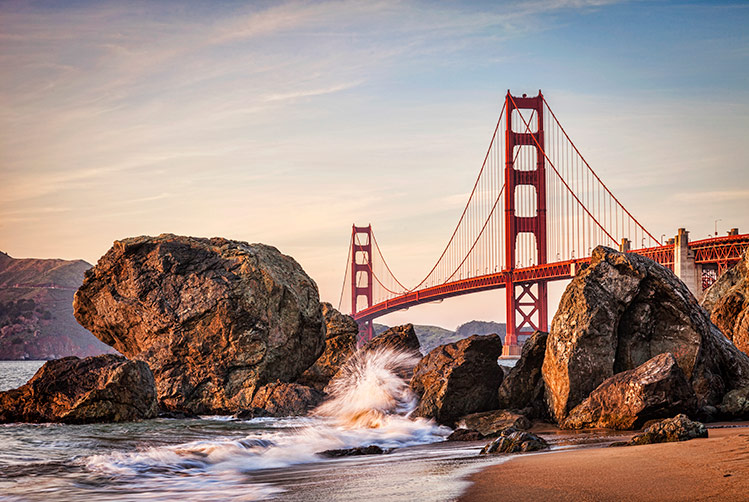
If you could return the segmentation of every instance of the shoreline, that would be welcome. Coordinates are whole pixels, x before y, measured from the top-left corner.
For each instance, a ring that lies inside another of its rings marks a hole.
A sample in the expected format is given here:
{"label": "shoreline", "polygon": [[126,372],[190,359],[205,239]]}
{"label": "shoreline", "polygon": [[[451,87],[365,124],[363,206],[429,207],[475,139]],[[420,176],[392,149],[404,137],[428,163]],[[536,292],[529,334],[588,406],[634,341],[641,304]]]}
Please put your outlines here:
{"label": "shoreline", "polygon": [[685,500],[716,501],[749,501],[749,422],[734,422],[709,428],[708,438],[679,442],[638,446],[589,448],[514,455],[509,461],[487,467],[467,477],[470,485],[457,500],[461,502],[523,501],[681,501]]}

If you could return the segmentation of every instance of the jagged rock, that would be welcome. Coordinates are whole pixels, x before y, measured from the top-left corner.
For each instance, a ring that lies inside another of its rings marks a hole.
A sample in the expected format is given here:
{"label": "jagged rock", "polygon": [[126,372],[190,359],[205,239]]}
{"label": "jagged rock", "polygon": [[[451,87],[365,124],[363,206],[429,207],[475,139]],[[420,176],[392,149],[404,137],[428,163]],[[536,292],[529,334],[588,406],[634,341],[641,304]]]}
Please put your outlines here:
{"label": "jagged rock", "polygon": [[481,440],[485,438],[485,436],[479,432],[475,430],[462,428],[457,428],[445,439],[448,441],[476,441]]}
{"label": "jagged rock", "polygon": [[333,377],[338,373],[345,362],[352,356],[356,349],[358,330],[358,325],[354,319],[337,311],[328,303],[322,303],[323,322],[325,329],[325,348],[322,354],[313,365],[304,372],[296,382],[323,391]]}
{"label": "jagged rock", "polygon": [[150,418],[157,416],[158,406],[153,376],[147,365],[140,361],[129,361],[123,357],[112,355],[99,355],[83,359],[73,356],[46,362],[26,384],[18,388],[0,393],[0,423],[21,422],[51,422],[74,423],[118,422]]}
{"label": "jagged rock", "polygon": [[739,263],[721,275],[718,279],[705,293],[701,304],[708,312],[712,321],[721,331],[727,337],[745,354],[749,354],[749,250],[746,250]]}
{"label": "jagged rock", "polygon": [[463,417],[456,421],[458,426],[468,429],[475,430],[486,436],[494,436],[498,434],[503,430],[510,428],[518,430],[527,430],[532,426],[531,421],[524,415],[507,410],[496,410],[492,411],[471,414]]}
{"label": "jagged rock", "polygon": [[233,416],[237,418],[244,419],[259,417],[274,417],[303,416],[322,402],[325,394],[315,389],[295,383],[275,382],[259,388],[255,394],[249,408],[240,411]]}
{"label": "jagged rock", "polygon": [[523,410],[535,418],[541,418],[547,415],[544,393],[545,389],[541,371],[545,354],[548,335],[546,332],[536,331],[523,345],[520,358],[515,365],[505,376],[498,390],[499,408],[506,409],[516,409]]}
{"label": "jagged rock", "polygon": [[698,438],[708,438],[708,432],[706,427],[702,423],[690,420],[684,413],[677,416],[654,423],[644,430],[643,433],[635,436],[627,443],[630,445],[638,445],[669,442],[683,441]]}
{"label": "jagged rock", "polygon": [[518,431],[512,428],[509,428],[501,432],[500,436],[488,444],[481,450],[480,454],[487,454],[510,453],[535,451],[549,448],[548,443],[542,438],[534,434],[523,431]]}
{"label": "jagged rock", "polygon": [[619,373],[602,382],[583,402],[574,408],[560,425],[568,429],[591,428],[633,429],[638,428],[649,420],[668,417],[678,413],[694,414],[696,410],[696,397],[684,374],[671,353],[664,353],[656,356],[634,369]]}
{"label": "jagged rock", "polygon": [[420,403],[414,415],[432,418],[441,424],[452,425],[459,417],[472,413],[497,409],[497,389],[502,380],[503,373],[497,362],[502,350],[501,340],[497,334],[492,335],[475,335],[457,342],[437,347],[424,357],[414,369],[411,386],[420,398]]}
{"label": "jagged rock", "polygon": [[599,245],[594,251],[589,266],[579,272],[567,287],[552,323],[542,369],[548,403],[553,417],[560,422],[602,382],[617,373],[635,368],[657,354],[671,352],[695,391],[699,407],[718,404],[728,390],[749,384],[749,358],[729,342],[709,320],[687,288],[670,270],[649,259],[633,253],[621,253]]}
{"label": "jagged rock", "polygon": [[325,450],[316,454],[321,456],[333,458],[347,456],[369,455],[376,454],[383,454],[390,453],[391,450],[385,450],[376,445],[372,445],[365,447],[359,447],[344,449]]}
{"label": "jagged rock", "polygon": [[749,386],[727,392],[718,408],[721,416],[728,419],[737,420],[749,420]]}
{"label": "jagged rock", "polygon": [[115,242],[113,246],[85,276],[84,282],[75,295],[74,306],[77,320],[103,341],[129,357],[148,362],[155,376],[160,404],[165,410],[198,413],[229,413],[250,406],[257,387],[275,381],[293,381],[315,362],[324,349],[324,336],[317,287],[293,258],[283,255],[274,247],[219,238],[207,239],[164,234],[158,237],[137,237]]}
{"label": "jagged rock", "polygon": [[372,351],[387,347],[394,350],[405,351],[420,353],[420,344],[414,330],[413,325],[409,323],[405,325],[391,327],[365,344],[361,349],[363,351]]}

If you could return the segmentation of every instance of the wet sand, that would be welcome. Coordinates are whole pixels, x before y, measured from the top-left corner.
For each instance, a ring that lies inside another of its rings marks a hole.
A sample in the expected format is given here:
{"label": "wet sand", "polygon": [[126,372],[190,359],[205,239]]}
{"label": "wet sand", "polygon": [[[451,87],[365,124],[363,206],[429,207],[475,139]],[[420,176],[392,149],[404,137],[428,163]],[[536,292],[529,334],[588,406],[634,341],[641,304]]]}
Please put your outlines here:
{"label": "wet sand", "polygon": [[741,427],[716,428],[709,430],[709,437],[684,442],[637,446],[592,448],[548,453],[517,455],[505,463],[489,467],[469,477],[472,484],[459,500],[463,502],[516,501],[660,501],[749,501],[749,422],[743,422]]}

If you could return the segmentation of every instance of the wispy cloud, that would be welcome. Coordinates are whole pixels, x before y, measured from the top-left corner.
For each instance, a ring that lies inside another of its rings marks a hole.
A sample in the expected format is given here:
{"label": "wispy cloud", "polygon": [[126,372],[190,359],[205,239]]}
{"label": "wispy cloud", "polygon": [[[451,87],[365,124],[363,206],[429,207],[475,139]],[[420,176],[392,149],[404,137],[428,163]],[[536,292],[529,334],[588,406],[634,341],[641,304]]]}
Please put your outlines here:
{"label": "wispy cloud", "polygon": [[749,189],[742,189],[740,190],[706,191],[682,192],[677,193],[672,196],[672,200],[683,202],[706,203],[713,203],[737,201],[743,200],[749,204]]}

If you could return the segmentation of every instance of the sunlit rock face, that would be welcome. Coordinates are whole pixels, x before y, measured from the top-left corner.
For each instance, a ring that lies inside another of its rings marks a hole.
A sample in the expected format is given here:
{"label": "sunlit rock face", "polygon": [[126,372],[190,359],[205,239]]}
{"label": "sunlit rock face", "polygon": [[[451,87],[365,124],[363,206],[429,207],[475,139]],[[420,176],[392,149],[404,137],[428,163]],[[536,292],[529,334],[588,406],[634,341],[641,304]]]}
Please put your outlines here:
{"label": "sunlit rock face", "polygon": [[115,422],[129,421],[156,417],[158,409],[153,374],[143,361],[129,361],[123,357],[112,355],[100,355],[83,359],[73,356],[46,362],[26,384],[17,389],[0,392],[0,423],[17,422],[52,422],[75,423]]}
{"label": "sunlit rock face", "polygon": [[721,275],[715,283],[706,291],[701,304],[708,312],[712,321],[720,330],[728,338],[745,354],[749,354],[749,250],[747,250],[739,263]]}
{"label": "sunlit rock face", "polygon": [[199,413],[230,413],[250,407],[257,388],[268,383],[293,381],[315,362],[324,349],[324,334],[317,286],[293,258],[282,254],[274,247],[219,238],[205,239],[164,234],[157,237],[137,237],[115,242],[113,246],[87,274],[74,299],[75,318],[100,339],[130,358],[146,361],[154,372],[160,405],[166,410]]}
{"label": "sunlit rock face", "polygon": [[633,253],[621,253],[599,245],[593,252],[590,265],[575,276],[562,297],[548,337],[542,371],[549,408],[553,418],[560,422],[599,385],[614,374],[633,369],[659,354],[668,352],[672,354],[695,392],[698,407],[718,404],[728,390],[746,385],[749,380],[749,359],[718,331],[686,287],[670,270],[648,259]]}
{"label": "sunlit rock face", "polygon": [[671,417],[682,412],[692,416],[696,411],[696,397],[684,374],[672,354],[663,352],[634,369],[616,374],[603,382],[580,404],[571,410],[570,415],[559,425],[569,429],[590,428],[637,429],[650,420]]}

